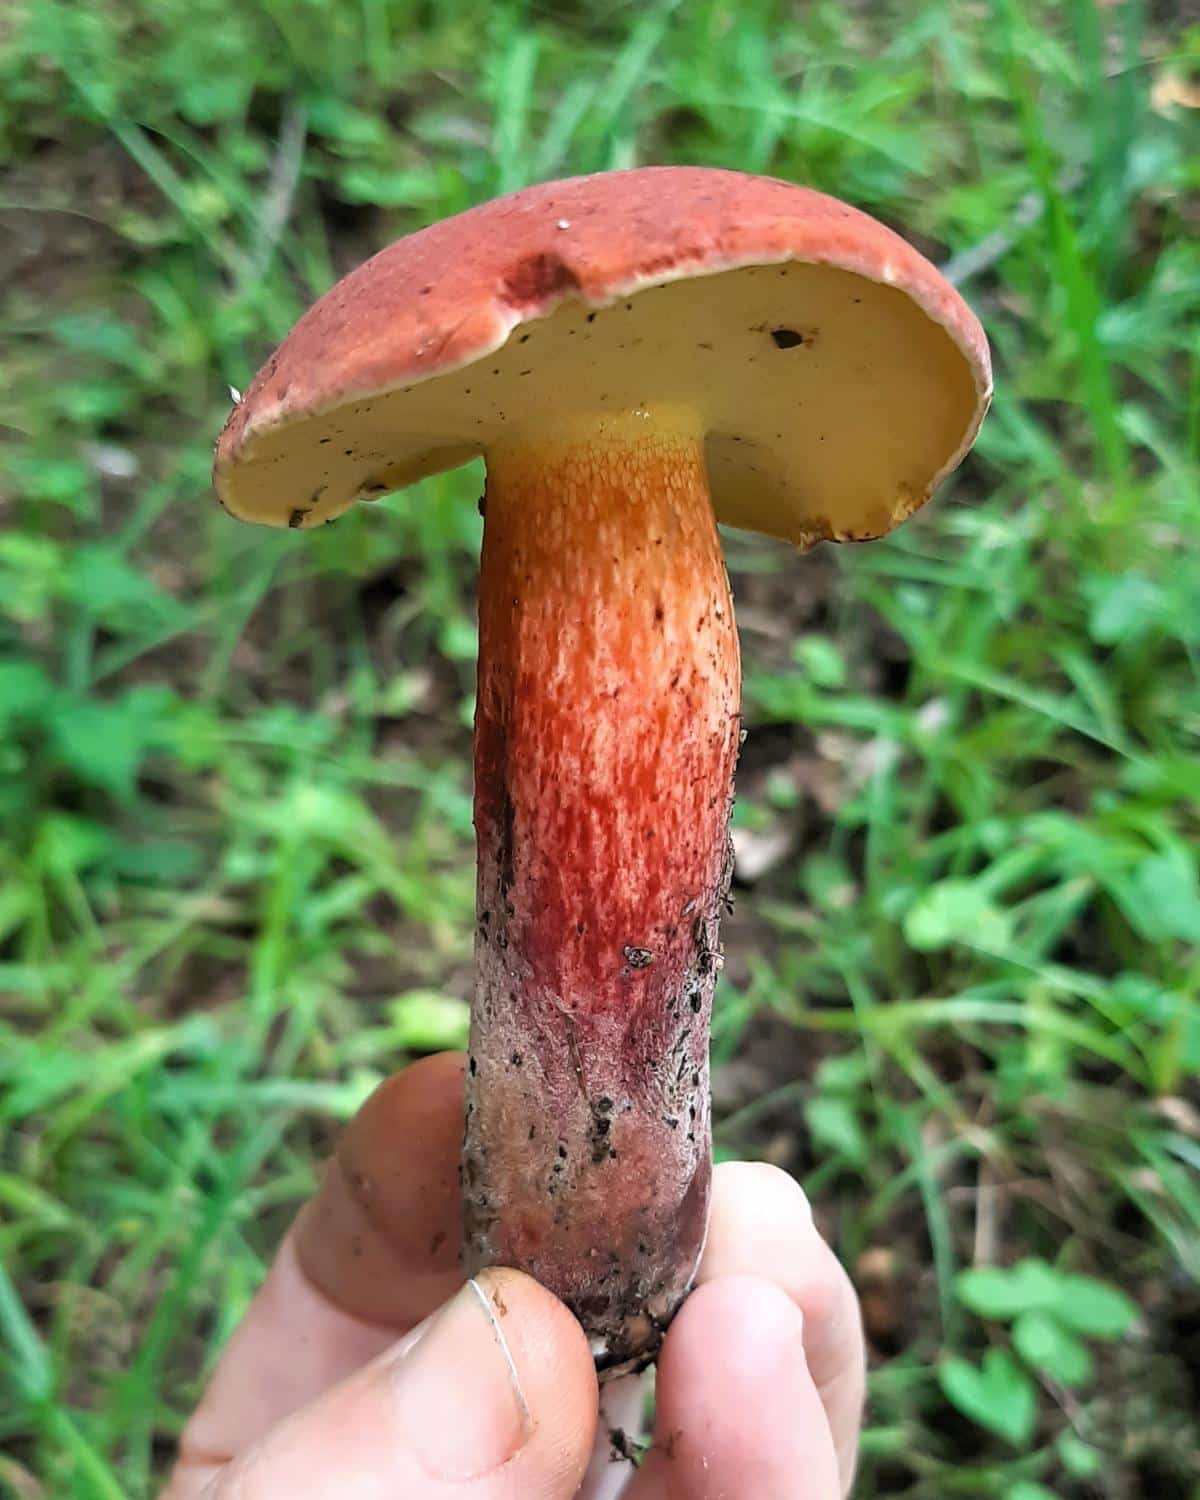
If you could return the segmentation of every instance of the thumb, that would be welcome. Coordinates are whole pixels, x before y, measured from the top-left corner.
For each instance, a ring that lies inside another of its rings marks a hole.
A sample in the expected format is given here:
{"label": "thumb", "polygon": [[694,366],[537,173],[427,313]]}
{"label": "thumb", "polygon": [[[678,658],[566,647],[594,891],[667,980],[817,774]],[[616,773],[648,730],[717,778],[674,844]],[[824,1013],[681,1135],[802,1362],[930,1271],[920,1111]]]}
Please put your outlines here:
{"label": "thumb", "polygon": [[[334,1500],[351,1494],[365,1498],[399,1495],[416,1500],[563,1500],[575,1494],[587,1465],[596,1425],[597,1386],[585,1335],[565,1307],[530,1278],[511,1270],[484,1272],[382,1356],[274,1428],[262,1442],[207,1479],[206,1500]],[[171,1489],[171,1500],[201,1492]]]}

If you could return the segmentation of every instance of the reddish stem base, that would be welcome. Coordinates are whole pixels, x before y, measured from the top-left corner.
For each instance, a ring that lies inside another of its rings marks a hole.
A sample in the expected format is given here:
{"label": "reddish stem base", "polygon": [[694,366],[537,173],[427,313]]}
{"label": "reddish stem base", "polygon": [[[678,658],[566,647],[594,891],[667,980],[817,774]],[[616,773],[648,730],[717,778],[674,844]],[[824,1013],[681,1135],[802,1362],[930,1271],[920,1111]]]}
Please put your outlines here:
{"label": "reddish stem base", "polygon": [[641,416],[552,442],[519,445],[490,454],[481,589],[475,811],[478,845],[477,987],[473,1011],[463,1178],[468,1266],[505,1264],[526,1270],[567,1302],[587,1329],[601,1370],[633,1369],[649,1361],[694,1274],[706,1230],[711,1165],[708,1046],[712,991],[719,963],[718,926],[729,877],[728,823],[739,732],[739,662],[731,602],[698,439]]}

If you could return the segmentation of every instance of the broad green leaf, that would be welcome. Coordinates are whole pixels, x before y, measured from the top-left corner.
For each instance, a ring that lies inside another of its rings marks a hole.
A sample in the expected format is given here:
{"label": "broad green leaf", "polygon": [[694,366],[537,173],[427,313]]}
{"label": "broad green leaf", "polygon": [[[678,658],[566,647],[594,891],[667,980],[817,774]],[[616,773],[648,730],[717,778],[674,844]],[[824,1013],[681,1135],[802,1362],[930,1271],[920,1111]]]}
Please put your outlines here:
{"label": "broad green leaf", "polygon": [[184,78],[180,93],[180,108],[182,113],[195,124],[207,126],[235,116],[244,106],[247,89],[245,77],[233,71],[226,74],[208,73]]}
{"label": "broad green leaf", "polygon": [[389,1005],[394,1044],[401,1049],[418,1052],[465,1049],[469,1033],[470,1008],[465,1001],[433,990],[413,990],[397,997]]}
{"label": "broad green leaf", "polygon": [[3,1102],[2,1117],[11,1120],[21,1119],[48,1108],[61,1097],[80,1091],[85,1085],[92,1071],[93,1060],[82,1053],[72,1053],[55,1048],[30,1046],[17,1053],[12,1051],[7,1058],[5,1072],[11,1071],[11,1091]]}
{"label": "broad green leaf", "polygon": [[1048,1489],[1035,1481],[1022,1479],[1015,1482],[1004,1492],[1004,1500],[1057,1500],[1056,1496]]}
{"label": "broad green leaf", "polygon": [[1177,1014],[1183,1002],[1181,997],[1147,976],[1131,971],[1116,976],[1109,986],[1109,1000],[1118,1014],[1132,1018],[1144,1018],[1160,1025],[1168,1024]]}
{"label": "broad green leaf", "polygon": [[63,552],[57,543],[47,538],[16,532],[0,533],[0,619],[5,615],[24,623],[36,621],[47,613],[62,584]]}
{"label": "broad green leaf", "polygon": [[809,1127],[816,1142],[827,1149],[844,1155],[855,1164],[863,1165],[867,1157],[867,1146],[860,1122],[851,1101],[841,1096],[826,1096],[810,1099],[805,1111]]}
{"label": "broad green leaf", "polygon": [[1095,592],[1089,622],[1089,630],[1093,640],[1102,645],[1114,645],[1139,637],[1156,620],[1163,608],[1162,590],[1150,580],[1136,573],[1124,573],[1114,578],[1105,580]]}
{"label": "broad green leaf", "polygon": [[51,724],[51,738],[58,760],[82,781],[108,791],[119,799],[127,800],[132,797],[138,771],[146,750],[142,724],[126,703],[64,699],[56,705]]}
{"label": "broad green leaf", "polygon": [[1066,1431],[1059,1437],[1057,1445],[1059,1456],[1064,1468],[1074,1477],[1087,1479],[1095,1475],[1103,1468],[1104,1459],[1099,1451],[1075,1436],[1072,1432]]}
{"label": "broad green leaf", "polygon": [[180,614],[179,604],[160,590],[153,581],[130,564],[116,547],[100,544],[79,549],[73,556],[68,567],[67,582],[72,598],[97,620],[118,629],[135,627],[144,623],[159,622]]}
{"label": "broad green leaf", "polygon": [[1161,935],[1200,944],[1200,881],[1195,864],[1183,848],[1175,848],[1165,854],[1150,857],[1139,865],[1135,875],[1136,886],[1149,912],[1153,914],[1153,924]]}
{"label": "broad green leaf", "polygon": [[1068,1387],[1082,1385],[1092,1375],[1092,1360],[1085,1345],[1049,1312],[1031,1311],[1019,1315],[1013,1327],[1013,1343],[1017,1351],[1027,1363]]}
{"label": "broad green leaf", "polygon": [[45,816],[39,830],[36,847],[39,864],[59,874],[79,872],[99,863],[108,856],[112,847],[112,834],[104,825],[75,815],[57,812]]}
{"label": "broad green leaf", "polygon": [[832,1054],[821,1062],[817,1071],[817,1091],[823,1097],[832,1094],[853,1094],[866,1083],[869,1076],[869,1066],[865,1055],[860,1049],[843,1053]]}
{"label": "broad green leaf", "polygon": [[95,475],[85,464],[74,458],[53,456],[43,453],[29,452],[15,458],[11,465],[12,479],[30,498],[64,506],[79,516],[90,516],[95,509],[96,489]]}
{"label": "broad green leaf", "polygon": [[991,950],[1004,950],[1011,940],[1011,920],[1008,914],[996,906],[976,882],[951,879],[938,883],[922,894],[911,907],[904,921],[905,936],[911,946],[921,951],[935,951],[960,943]]}
{"label": "broad green leaf", "polygon": [[347,201],[369,203],[382,207],[416,207],[435,200],[439,185],[435,175],[424,171],[396,171],[365,165],[345,168],[339,175],[339,186],[342,195]]}
{"label": "broad green leaf", "polygon": [[847,671],[845,661],[837,646],[827,638],[817,635],[806,635],[793,644],[793,657],[810,681],[818,687],[837,689],[844,686],[847,679]]}
{"label": "broad green leaf", "polygon": [[959,1299],[970,1309],[983,1317],[1007,1321],[1027,1311],[1051,1309],[1056,1306],[1061,1294],[1060,1277],[1048,1264],[1036,1258],[1026,1258],[1010,1268],[982,1267],[965,1270],[957,1277],[956,1288]]}
{"label": "broad green leaf", "polygon": [[1071,1274],[1061,1277],[1061,1295],[1054,1314],[1063,1323],[1075,1331],[1093,1338],[1110,1340],[1120,1338],[1130,1329],[1137,1317],[1137,1308],[1126,1295],[1114,1287],[1086,1275]]}
{"label": "broad green leaf", "polygon": [[443,653],[452,660],[469,662],[475,660],[478,652],[478,633],[474,622],[460,616],[455,616],[446,623],[440,635],[439,644]]}
{"label": "broad green leaf", "polygon": [[39,665],[31,661],[17,659],[0,661],[0,725],[12,722],[36,718],[48,703],[54,691],[52,682]]}
{"label": "broad green leaf", "polygon": [[336,140],[342,145],[360,148],[367,148],[387,145],[387,131],[385,122],[376,116],[333,94],[322,94],[310,99],[308,106],[309,127],[314,133]]}
{"label": "broad green leaf", "polygon": [[939,1382],[946,1397],[958,1410],[982,1427],[1004,1438],[1015,1446],[1024,1447],[1032,1436],[1036,1421],[1036,1393],[1031,1379],[1004,1349],[992,1348],[987,1351],[981,1367],[959,1358],[946,1359],[938,1368]]}
{"label": "broad green leaf", "polygon": [[373,831],[370,813],[362,800],[349,791],[335,785],[298,779],[283,790],[277,802],[264,810],[264,817],[282,838],[308,837],[326,839],[333,843],[351,842],[361,846],[369,839]]}

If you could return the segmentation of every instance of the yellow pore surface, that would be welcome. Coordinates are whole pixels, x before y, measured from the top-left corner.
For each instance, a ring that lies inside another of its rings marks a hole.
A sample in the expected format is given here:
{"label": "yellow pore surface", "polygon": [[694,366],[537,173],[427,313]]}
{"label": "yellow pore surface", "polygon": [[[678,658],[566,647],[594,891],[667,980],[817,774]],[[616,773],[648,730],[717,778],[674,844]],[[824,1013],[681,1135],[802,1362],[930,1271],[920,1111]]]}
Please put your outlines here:
{"label": "yellow pore surface", "polygon": [[517,439],[524,443],[634,414],[683,413],[703,436],[710,487],[718,521],[808,545],[821,539],[856,540],[883,534],[918,508],[973,430],[977,399],[968,362],[946,332],[901,291],[845,271],[804,263],[741,268],[650,287],[599,310],[568,299],[547,316],[516,325],[501,348],[462,368],[412,386],[363,396],[260,434],[247,444],[225,498],[243,519],[308,528],[333,518],[360,498],[373,498]]}

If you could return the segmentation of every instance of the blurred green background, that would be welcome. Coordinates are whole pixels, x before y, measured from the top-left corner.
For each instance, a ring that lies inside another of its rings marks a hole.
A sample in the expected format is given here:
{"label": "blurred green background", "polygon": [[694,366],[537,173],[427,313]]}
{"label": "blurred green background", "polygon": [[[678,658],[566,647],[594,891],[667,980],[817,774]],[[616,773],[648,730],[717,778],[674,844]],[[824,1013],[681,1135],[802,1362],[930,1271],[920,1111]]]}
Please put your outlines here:
{"label": "blurred green background", "polygon": [[0,1493],[20,1497],[144,1495],[340,1122],[405,1055],[462,1042],[471,983],[472,861],[469,766],[479,474],[464,470],[306,536],[238,527],[211,500],[208,459],[230,399],[311,298],[389,238],[529,180],[635,163],[688,161],[768,172],[834,192],[878,214],[950,271],[987,324],[997,360],[997,401],[976,452],[929,510],[886,544],[797,556],[766,542],[727,537],[747,674],[736,899],[714,1033],[719,1151],[768,1158],[799,1174],[862,1291],[874,1359],[860,1496],[1193,1497],[1200,1493],[1200,779],[1199,28],[1171,3],[699,0],[526,5],[471,0],[8,0],[0,18],[0,1393]]}

